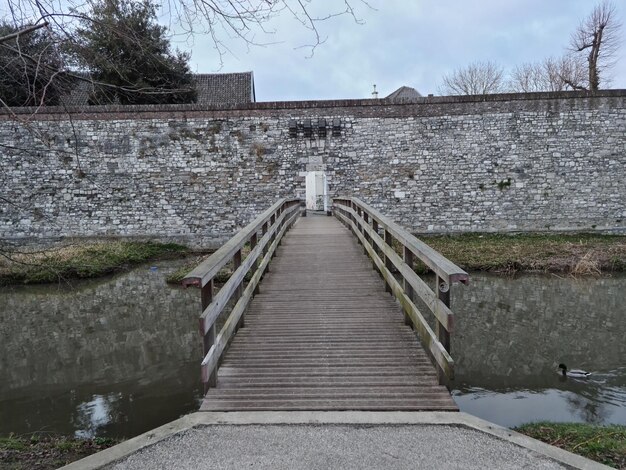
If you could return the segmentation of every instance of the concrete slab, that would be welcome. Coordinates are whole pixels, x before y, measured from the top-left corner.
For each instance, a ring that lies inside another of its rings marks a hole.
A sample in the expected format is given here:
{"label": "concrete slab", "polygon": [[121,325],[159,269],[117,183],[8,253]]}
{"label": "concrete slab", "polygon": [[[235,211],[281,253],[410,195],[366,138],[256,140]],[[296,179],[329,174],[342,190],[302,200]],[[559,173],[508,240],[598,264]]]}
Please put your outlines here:
{"label": "concrete slab", "polygon": [[392,469],[419,468],[497,469],[530,468],[560,469],[564,468],[597,469],[608,467],[543,443],[464,413],[436,412],[232,412],[228,413],[194,413],[106,450],[64,467],[71,470],[100,469],[145,469],[160,468],[191,469],[236,468],[249,467],[274,469],[289,468],[387,468]]}

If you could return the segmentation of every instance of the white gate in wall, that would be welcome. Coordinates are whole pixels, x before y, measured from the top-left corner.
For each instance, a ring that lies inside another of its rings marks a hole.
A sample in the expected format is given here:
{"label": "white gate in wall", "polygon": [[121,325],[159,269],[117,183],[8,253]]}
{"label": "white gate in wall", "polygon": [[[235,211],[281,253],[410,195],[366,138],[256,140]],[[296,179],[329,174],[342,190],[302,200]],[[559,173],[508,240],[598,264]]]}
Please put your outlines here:
{"label": "white gate in wall", "polygon": [[306,176],[306,210],[324,211],[328,211],[328,190],[327,177],[323,171],[309,171]]}

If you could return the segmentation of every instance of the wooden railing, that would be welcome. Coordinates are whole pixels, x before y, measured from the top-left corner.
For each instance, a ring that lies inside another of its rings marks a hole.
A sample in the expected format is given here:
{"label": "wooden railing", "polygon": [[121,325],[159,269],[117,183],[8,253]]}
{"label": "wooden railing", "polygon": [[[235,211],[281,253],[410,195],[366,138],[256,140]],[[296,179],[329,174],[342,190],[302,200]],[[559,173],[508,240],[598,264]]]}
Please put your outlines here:
{"label": "wooden railing", "polygon": [[[333,211],[336,217],[352,230],[384,279],[387,291],[392,293],[400,303],[405,314],[405,322],[413,326],[438,370],[440,383],[454,379],[454,362],[450,354],[450,336],[453,326],[453,314],[450,308],[450,285],[455,282],[467,283],[469,278],[468,274],[439,253],[373,208],[355,197],[333,198]],[[436,274],[436,292],[414,271],[414,264],[417,258]],[[418,297],[434,317],[435,331],[430,327],[423,314],[414,302]],[[402,255],[398,254],[397,247]]]}
{"label": "wooden railing", "polygon": [[[244,326],[244,312],[254,294],[258,292],[258,285],[286,230],[294,223],[300,212],[300,199],[281,199],[239,232],[186,276],[182,282],[184,286],[195,286],[201,288],[202,313],[199,320],[200,332],[203,338],[203,350],[204,358],[201,365],[201,377],[206,389],[216,385],[217,371],[220,359],[237,328]],[[214,277],[231,262],[233,272],[219,291],[215,294]],[[216,322],[229,302],[234,304],[220,332],[216,335]],[[244,260],[242,250],[249,243],[250,252]],[[247,273],[252,274],[244,289],[244,279]]]}

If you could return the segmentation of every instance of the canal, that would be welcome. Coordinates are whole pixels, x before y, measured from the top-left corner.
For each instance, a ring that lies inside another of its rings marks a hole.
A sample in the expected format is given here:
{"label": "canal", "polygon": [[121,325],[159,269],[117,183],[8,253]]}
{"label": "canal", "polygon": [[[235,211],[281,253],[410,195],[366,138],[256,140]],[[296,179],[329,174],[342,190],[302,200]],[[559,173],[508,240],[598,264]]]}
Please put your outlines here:
{"label": "canal", "polygon": [[[0,287],[0,435],[41,431],[86,437],[96,436],[131,437],[198,409],[201,394],[199,380],[200,340],[196,328],[199,305],[198,292],[166,285],[164,277],[183,261],[169,261],[100,280],[40,286]],[[529,421],[544,420],[626,424],[626,301],[626,275],[578,279],[548,275],[506,277],[473,273],[470,286],[458,286],[453,289],[453,309],[457,315],[452,344],[457,374],[452,393],[461,410],[505,426],[515,426]],[[560,362],[593,372],[588,380],[563,379],[555,369]]]}

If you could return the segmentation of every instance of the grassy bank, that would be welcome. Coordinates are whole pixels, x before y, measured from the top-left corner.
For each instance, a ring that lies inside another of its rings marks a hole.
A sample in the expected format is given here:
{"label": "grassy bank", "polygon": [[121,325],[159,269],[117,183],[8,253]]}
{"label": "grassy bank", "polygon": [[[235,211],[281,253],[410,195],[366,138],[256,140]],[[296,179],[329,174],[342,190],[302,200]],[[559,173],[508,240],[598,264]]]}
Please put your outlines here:
{"label": "grassy bank", "polygon": [[32,252],[9,252],[4,256],[0,256],[0,284],[24,284],[57,282],[61,280],[92,278],[124,270],[134,265],[150,260],[158,258],[180,257],[188,253],[187,247],[175,244],[165,244],[150,242],[135,242],[113,241],[109,242],[74,244],[42,251]]}
{"label": "grassy bank", "polygon": [[591,234],[522,234],[514,235],[492,234],[464,234],[453,236],[420,236],[422,240],[467,271],[487,271],[512,273],[520,271],[561,273],[579,275],[626,270],[626,236]]}
{"label": "grassy bank", "polygon": [[600,426],[584,424],[564,423],[563,424],[542,422],[524,425],[514,430],[547,443],[615,468],[626,469],[626,426]]}
{"label": "grassy bank", "polygon": [[117,444],[119,441],[107,438],[81,439],[34,434],[28,437],[20,437],[14,436],[0,437],[0,468],[8,470],[42,470],[55,469]]}
{"label": "grassy bank", "polygon": [[[549,272],[570,275],[598,275],[603,273],[626,271],[626,236],[620,235],[586,234],[473,234],[429,236],[418,235],[419,238],[467,271],[485,271],[510,274],[518,272]],[[174,284],[179,284],[187,273],[197,266],[207,255],[192,260],[184,266],[168,276],[167,281]],[[215,277],[216,283],[225,282],[233,271],[227,266]],[[419,273],[426,272],[426,266],[417,264],[415,269]],[[400,244],[394,246],[401,255]]]}
{"label": "grassy bank", "polygon": [[[564,235],[560,234],[526,234],[512,235],[490,234],[464,234],[453,236],[420,236],[424,241],[467,271],[488,271],[505,273],[524,272],[549,272],[579,275],[591,275],[614,271],[626,271],[626,236],[589,234]],[[147,242],[107,242],[71,245],[38,252],[0,254],[0,285],[57,282],[61,280],[92,278],[120,271],[149,260],[185,256],[190,252],[182,245]],[[168,277],[168,282],[177,283],[207,255],[192,260]],[[216,282],[225,282],[232,270],[226,266],[217,276]],[[418,267],[417,271],[424,271],[423,267]]]}

